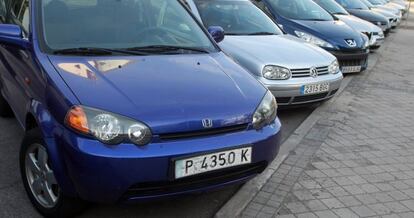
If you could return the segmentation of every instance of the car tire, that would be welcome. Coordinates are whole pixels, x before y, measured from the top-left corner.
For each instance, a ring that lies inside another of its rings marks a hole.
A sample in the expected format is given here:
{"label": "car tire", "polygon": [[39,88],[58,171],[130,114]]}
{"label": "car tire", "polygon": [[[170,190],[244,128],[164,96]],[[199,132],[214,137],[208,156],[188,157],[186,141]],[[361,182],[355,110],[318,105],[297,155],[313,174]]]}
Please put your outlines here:
{"label": "car tire", "polygon": [[86,207],[86,203],[79,199],[66,196],[62,192],[54,176],[53,170],[49,167],[50,163],[48,156],[47,148],[39,128],[35,128],[26,132],[21,146],[20,155],[20,167],[21,175],[24,187],[31,202],[38,212],[45,217],[72,217],[82,212]]}
{"label": "car tire", "polygon": [[9,117],[13,116],[12,110],[11,109],[8,103],[4,98],[0,92],[0,117]]}

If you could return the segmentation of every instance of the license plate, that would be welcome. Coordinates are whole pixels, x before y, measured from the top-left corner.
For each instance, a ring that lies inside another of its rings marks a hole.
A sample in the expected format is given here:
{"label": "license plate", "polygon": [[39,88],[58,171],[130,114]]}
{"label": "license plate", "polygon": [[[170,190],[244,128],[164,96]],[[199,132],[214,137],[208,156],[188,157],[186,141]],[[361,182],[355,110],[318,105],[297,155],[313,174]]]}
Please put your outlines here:
{"label": "license plate", "polygon": [[329,83],[321,83],[319,84],[314,84],[306,85],[302,86],[302,90],[301,88],[302,93],[300,93],[304,95],[311,94],[320,93],[329,91]]}
{"label": "license plate", "polygon": [[343,66],[341,69],[342,73],[353,73],[360,72],[361,70],[361,66]]}
{"label": "license plate", "polygon": [[194,157],[177,160],[175,162],[175,178],[177,179],[194,175],[217,170],[251,163],[252,153],[252,148],[250,147],[241,148],[213,153]]}

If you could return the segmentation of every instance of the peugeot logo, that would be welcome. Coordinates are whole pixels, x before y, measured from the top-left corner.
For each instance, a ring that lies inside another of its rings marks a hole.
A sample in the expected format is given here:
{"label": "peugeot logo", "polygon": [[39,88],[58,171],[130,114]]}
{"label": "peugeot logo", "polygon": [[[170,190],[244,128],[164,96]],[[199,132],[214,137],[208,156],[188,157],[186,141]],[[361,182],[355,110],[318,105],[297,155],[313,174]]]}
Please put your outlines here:
{"label": "peugeot logo", "polygon": [[310,70],[310,76],[314,78],[318,77],[318,72],[316,68],[314,67],[313,66]]}
{"label": "peugeot logo", "polygon": [[212,128],[213,127],[213,123],[212,119],[203,119],[202,122],[203,127],[206,128]]}
{"label": "peugeot logo", "polygon": [[356,41],[353,39],[346,39],[345,41],[348,46],[351,47],[356,47],[357,45]]}

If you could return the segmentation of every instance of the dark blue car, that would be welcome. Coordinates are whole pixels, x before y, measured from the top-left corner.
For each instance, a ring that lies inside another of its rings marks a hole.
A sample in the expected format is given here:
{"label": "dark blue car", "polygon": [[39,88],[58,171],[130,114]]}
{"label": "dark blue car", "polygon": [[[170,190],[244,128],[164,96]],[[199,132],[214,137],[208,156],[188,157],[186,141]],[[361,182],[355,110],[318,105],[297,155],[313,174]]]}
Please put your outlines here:
{"label": "dark blue car", "polygon": [[3,117],[13,113],[25,131],[20,154],[20,164],[22,179],[30,200],[41,214],[51,217],[73,215],[83,208],[83,201],[109,203],[145,200],[213,189],[226,185],[244,182],[262,171],[275,158],[279,149],[280,123],[276,116],[277,104],[272,94],[245,70],[236,64],[219,49],[215,42],[223,39],[223,29],[216,27],[209,28],[210,36],[179,1],[151,0],[118,1],[98,0],[0,0],[2,8],[0,16],[0,113]]}
{"label": "dark blue car", "polygon": [[354,30],[343,22],[337,19],[311,0],[253,0],[253,2],[270,15],[283,29],[287,33],[303,39],[308,42],[321,47],[333,54],[338,59],[342,73],[353,73],[360,72],[366,69],[368,64],[367,59],[369,52],[368,46],[369,46],[368,38],[360,33]]}

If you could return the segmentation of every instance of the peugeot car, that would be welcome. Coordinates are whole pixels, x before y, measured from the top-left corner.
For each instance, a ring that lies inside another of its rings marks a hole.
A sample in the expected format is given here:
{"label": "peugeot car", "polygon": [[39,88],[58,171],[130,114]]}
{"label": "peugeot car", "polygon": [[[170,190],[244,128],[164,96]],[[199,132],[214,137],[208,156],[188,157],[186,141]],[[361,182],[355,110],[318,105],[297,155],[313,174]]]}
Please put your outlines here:
{"label": "peugeot car", "polygon": [[370,41],[370,49],[378,49],[384,41],[384,34],[382,30],[377,26],[369,22],[349,14],[347,11],[334,0],[313,0],[318,4],[330,13],[357,31],[367,35]]}
{"label": "peugeot car", "polygon": [[119,1],[97,0],[15,0],[7,5],[7,18],[0,25],[0,82],[1,86],[0,111],[3,116],[13,113],[25,131],[20,154],[20,166],[23,183],[29,198],[37,210],[44,216],[55,217],[74,215],[84,207],[83,201],[107,203],[140,201],[195,192],[200,192],[246,181],[262,171],[275,157],[278,152],[281,125],[277,117],[277,104],[273,95],[249,73],[222,52],[213,40],[221,41],[224,36],[223,29],[216,27],[209,28],[212,38],[180,1],[150,0]]}
{"label": "peugeot car", "polygon": [[369,51],[369,39],[364,35],[356,31],[332,15],[322,8],[312,0],[253,0],[263,11],[268,12],[283,29],[287,33],[298,37],[308,42],[321,47],[333,54],[338,59],[342,73],[353,73],[360,72],[366,69],[368,64],[367,58]]}
{"label": "peugeot car", "polygon": [[294,36],[284,34],[272,20],[263,12],[248,0],[186,0],[193,12],[202,22],[206,26],[220,26],[224,28],[226,37],[219,45],[223,50],[249,71],[271,91],[276,97],[279,106],[294,105],[300,105],[322,101],[331,98],[339,88],[343,77],[336,59],[333,55],[314,45],[306,43]]}
{"label": "peugeot car", "polygon": [[335,0],[351,14],[355,16],[368,21],[376,25],[382,29],[384,33],[384,34],[388,34],[391,28],[391,25],[388,18],[380,14],[369,9],[364,3],[359,0]]}

